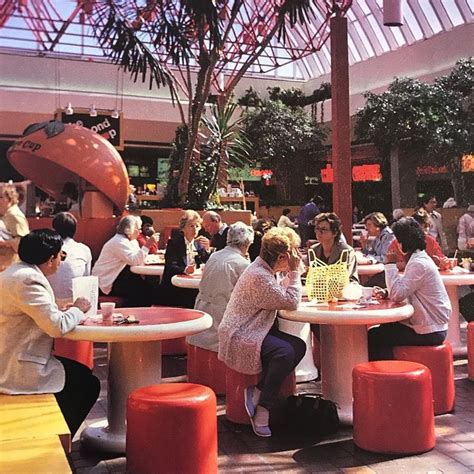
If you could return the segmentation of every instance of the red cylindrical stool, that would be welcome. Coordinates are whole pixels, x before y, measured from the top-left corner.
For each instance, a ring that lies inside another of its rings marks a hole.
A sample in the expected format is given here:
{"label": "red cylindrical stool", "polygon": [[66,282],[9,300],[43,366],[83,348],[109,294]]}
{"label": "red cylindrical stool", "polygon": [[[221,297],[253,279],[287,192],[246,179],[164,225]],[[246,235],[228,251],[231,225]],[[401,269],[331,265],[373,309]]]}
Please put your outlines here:
{"label": "red cylindrical stool", "polygon": [[[245,409],[244,400],[244,391],[247,386],[258,384],[259,375],[248,375],[233,370],[228,367],[226,369],[226,418],[232,422],[242,424],[250,424],[250,419]],[[279,397],[284,399],[296,393],[296,379],[294,370],[285,380],[280,390]]]}
{"label": "red cylindrical stool", "polygon": [[92,370],[94,366],[93,351],[93,343],[89,341],[78,341],[61,338],[56,338],[54,341],[54,349],[53,354],[57,356],[63,357],[77,361],[88,367]]}
{"label": "red cylindrical stool", "polygon": [[451,347],[448,342],[438,346],[397,346],[393,348],[394,356],[396,360],[403,360],[416,362],[424,365],[429,368],[431,372],[434,402],[434,414],[437,415],[448,413],[454,409],[455,397],[454,369],[453,364],[453,356]]}
{"label": "red cylindrical stool", "polygon": [[195,384],[177,383],[155,385],[141,388],[134,391],[129,395],[127,403],[127,437],[126,442],[127,472],[139,474],[173,473],[188,474],[208,474],[217,473],[217,419],[216,396],[210,388]]}
{"label": "red cylindrical stool", "polygon": [[474,381],[474,322],[470,322],[469,324],[468,322],[468,339],[467,343],[468,347],[468,379]]}
{"label": "red cylindrical stool", "polygon": [[378,453],[394,453],[413,454],[427,451],[435,447],[434,417],[431,376],[428,368],[418,363],[405,361],[378,361],[355,365],[353,372],[353,431],[354,443],[359,447],[365,450]]}
{"label": "red cylindrical stool", "polygon": [[226,388],[226,372],[227,368],[225,364],[218,359],[216,352],[188,344],[187,369],[188,382],[193,383],[198,383],[210,387],[218,395],[224,395]]}
{"label": "red cylindrical stool", "polygon": [[187,345],[185,336],[180,338],[163,340],[161,343],[162,345],[162,355],[185,355],[187,352]]}

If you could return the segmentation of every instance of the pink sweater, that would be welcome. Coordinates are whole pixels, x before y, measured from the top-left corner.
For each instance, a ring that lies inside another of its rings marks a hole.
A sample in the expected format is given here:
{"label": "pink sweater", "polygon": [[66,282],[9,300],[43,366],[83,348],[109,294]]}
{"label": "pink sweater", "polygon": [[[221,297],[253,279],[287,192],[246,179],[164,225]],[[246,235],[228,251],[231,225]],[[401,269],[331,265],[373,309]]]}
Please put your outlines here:
{"label": "pink sweater", "polygon": [[300,302],[302,291],[299,272],[295,271],[288,274],[290,284],[285,288],[276,282],[275,276],[270,266],[259,256],[246,270],[237,282],[230,299],[218,330],[219,344],[218,358],[223,361],[229,367],[239,372],[247,374],[258,374],[262,370],[260,354],[262,343],[274,323],[277,311],[282,309],[295,310]]}

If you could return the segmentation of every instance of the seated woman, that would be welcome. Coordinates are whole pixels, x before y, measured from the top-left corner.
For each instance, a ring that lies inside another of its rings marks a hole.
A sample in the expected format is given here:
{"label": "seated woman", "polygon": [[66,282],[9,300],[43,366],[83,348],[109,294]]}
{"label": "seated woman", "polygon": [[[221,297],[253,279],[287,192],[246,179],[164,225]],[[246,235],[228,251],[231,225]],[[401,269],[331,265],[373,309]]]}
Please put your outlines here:
{"label": "seated woman", "polygon": [[130,266],[143,265],[150,248],[158,242],[154,234],[145,242],[144,246],[140,248],[136,239],[140,232],[141,220],[135,216],[126,216],[121,219],[117,227],[116,233],[109,241],[105,243],[91,273],[99,278],[99,288],[105,295],[118,296],[125,298],[125,306],[132,307],[150,306],[152,302],[152,290],[147,282],[141,276],[130,271]]}
{"label": "seated woman", "polygon": [[[287,376],[293,371],[305,354],[307,344],[298,337],[279,331],[276,322],[276,310],[285,309],[292,310],[296,309],[301,299],[300,265],[301,259],[298,250],[300,240],[291,229],[272,228],[263,236],[260,256],[250,265],[237,282],[218,330],[219,346],[218,356],[229,368],[245,374],[261,374],[257,386],[247,387],[245,391],[245,407],[256,435],[266,437],[272,436],[269,426],[269,411],[275,404],[280,387]],[[279,272],[288,272],[286,285],[280,284],[275,277]],[[289,232],[294,233],[294,240],[288,237]]]}
{"label": "seated woman", "polygon": [[389,247],[394,238],[393,232],[388,226],[388,221],[382,213],[378,212],[374,212],[364,217],[364,222],[368,235],[374,238],[372,242],[369,242],[365,234],[361,234],[360,238],[360,242],[362,249],[362,253],[367,257],[367,261],[358,263],[379,263],[383,262],[387,253]]}
{"label": "seated woman", "polygon": [[328,264],[335,264],[340,258],[343,250],[348,250],[349,254],[348,258],[347,267],[350,281],[358,282],[357,265],[354,249],[341,240],[342,231],[341,228],[342,224],[340,218],[334,213],[322,213],[314,218],[315,231],[318,242],[310,248],[314,251],[317,258]]}
{"label": "seated woman", "polygon": [[433,261],[426,252],[425,234],[419,224],[412,218],[402,218],[393,225],[393,230],[403,252],[407,253],[407,263],[404,275],[400,276],[396,265],[397,257],[395,253],[387,254],[385,262],[385,270],[389,296],[393,302],[401,302],[407,299],[414,308],[414,313],[409,319],[398,322],[383,324],[378,327],[370,329],[368,336],[369,346],[369,360],[393,359],[392,346],[404,345],[427,346],[441,344],[446,338],[449,318],[451,313],[451,304],[437,268]]}
{"label": "seated woman", "polygon": [[254,233],[254,241],[249,248],[249,256],[252,263],[260,254],[261,244],[263,236],[266,232],[275,226],[275,221],[268,217],[258,219],[253,225]]}
{"label": "seated woman", "polygon": [[237,222],[228,227],[227,238],[227,246],[223,249],[212,254],[206,264],[205,270],[200,284],[199,291],[194,308],[205,312],[211,315],[213,319],[213,326],[205,331],[188,337],[187,342],[192,345],[215,352],[218,352],[218,328],[235,285],[239,278],[250,263],[246,256],[250,245],[253,241],[254,233],[252,228],[241,222]]}
{"label": "seated woman", "polygon": [[159,290],[158,302],[160,305],[193,308],[197,294],[197,290],[184,288],[179,288],[174,286],[171,281],[173,276],[181,274],[191,274],[204,263],[208,260],[210,254],[209,241],[206,237],[198,236],[199,231],[201,227],[201,217],[196,211],[186,210],[181,217],[179,227],[179,231],[174,233],[167,243],[165,258],[165,266]]}
{"label": "seated woman", "polygon": [[85,317],[84,313],[90,309],[90,304],[85,298],[78,298],[69,309],[64,312],[60,311],[55,303],[53,292],[47,278],[58,270],[65,254],[61,252],[62,240],[59,234],[49,229],[33,230],[19,241],[19,261],[0,274],[0,392],[10,394],[29,394],[54,393],[54,394],[73,437],[97,399],[100,391],[100,384],[89,368],[75,361],[52,356],[53,338],[60,337],[74,329]]}
{"label": "seated woman", "polygon": [[29,231],[29,226],[26,218],[18,206],[19,200],[19,195],[14,185],[0,183],[0,272],[18,260],[18,247],[21,237],[25,236]]}
{"label": "seated woman", "polygon": [[84,243],[76,242],[73,238],[76,232],[77,220],[70,212],[60,212],[54,218],[52,223],[53,227],[60,235],[63,241],[62,249],[67,253],[67,258],[61,265],[56,273],[47,278],[53,290],[56,300],[59,305],[66,304],[71,301],[73,296],[72,287],[72,280],[77,277],[86,276],[90,276],[92,256],[90,249]]}
{"label": "seated woman", "polygon": [[[432,258],[435,263],[441,270],[447,270],[450,266],[449,259],[444,255],[438,242],[429,233],[431,223],[431,219],[428,213],[423,208],[419,208],[412,216],[415,221],[419,224],[425,233],[426,253]],[[406,256],[403,252],[397,238],[391,242],[387,253],[396,253],[397,257],[397,267],[401,272],[406,268]]]}

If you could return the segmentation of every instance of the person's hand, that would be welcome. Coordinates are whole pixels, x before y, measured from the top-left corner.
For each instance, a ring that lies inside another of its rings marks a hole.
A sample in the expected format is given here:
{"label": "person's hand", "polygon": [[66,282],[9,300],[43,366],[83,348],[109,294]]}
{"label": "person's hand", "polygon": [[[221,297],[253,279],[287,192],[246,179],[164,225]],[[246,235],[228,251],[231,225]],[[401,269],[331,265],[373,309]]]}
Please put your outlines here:
{"label": "person's hand", "polygon": [[406,267],[406,262],[404,261],[398,261],[396,262],[397,268],[400,271],[404,271]]}
{"label": "person's hand", "polygon": [[73,304],[72,307],[76,307],[80,309],[83,313],[86,313],[91,308],[91,304],[90,301],[83,297],[80,297],[76,299]]}
{"label": "person's hand", "polygon": [[288,253],[289,258],[288,263],[290,272],[291,271],[298,271],[301,261],[301,255],[298,249],[294,248]]}
{"label": "person's hand", "polygon": [[470,238],[469,238],[467,242],[467,248],[470,249],[474,249],[474,237]]}
{"label": "person's hand", "polygon": [[441,258],[435,255],[432,255],[431,257],[436,265],[438,266],[440,270],[447,270],[451,268],[451,263],[448,257],[444,256]]}
{"label": "person's hand", "polygon": [[159,241],[160,234],[159,233],[155,233],[152,235],[146,240],[145,245],[149,250],[153,245],[157,245]]}
{"label": "person's hand", "polygon": [[196,239],[197,242],[207,251],[211,250],[210,249],[210,240],[204,236],[198,236]]}
{"label": "person's hand", "polygon": [[196,268],[196,265],[194,264],[190,264],[192,265],[187,265],[184,271],[185,274],[189,275],[194,273]]}
{"label": "person's hand", "polygon": [[373,291],[373,296],[378,299],[384,299],[388,297],[388,290],[377,286],[374,286]]}
{"label": "person's hand", "polygon": [[390,251],[392,252],[387,253],[385,257],[384,262],[385,264],[396,263],[397,263],[398,260],[398,256],[396,252],[394,251]]}

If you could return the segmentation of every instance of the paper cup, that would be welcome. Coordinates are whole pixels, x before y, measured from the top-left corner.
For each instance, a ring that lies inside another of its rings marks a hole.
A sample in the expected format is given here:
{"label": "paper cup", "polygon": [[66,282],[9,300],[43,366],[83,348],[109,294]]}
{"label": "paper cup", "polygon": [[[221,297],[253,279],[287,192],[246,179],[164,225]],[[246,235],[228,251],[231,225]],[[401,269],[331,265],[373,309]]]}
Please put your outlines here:
{"label": "paper cup", "polygon": [[458,259],[456,258],[449,258],[450,264],[451,269],[455,269],[453,268],[457,267],[458,263]]}
{"label": "paper cup", "polygon": [[102,302],[101,304],[100,302],[100,307],[102,315],[102,321],[107,322],[112,322],[113,318],[113,311],[115,308],[115,303],[113,302]]}
{"label": "paper cup", "polygon": [[370,302],[372,299],[374,288],[372,287],[362,287],[362,299],[367,302]]}

